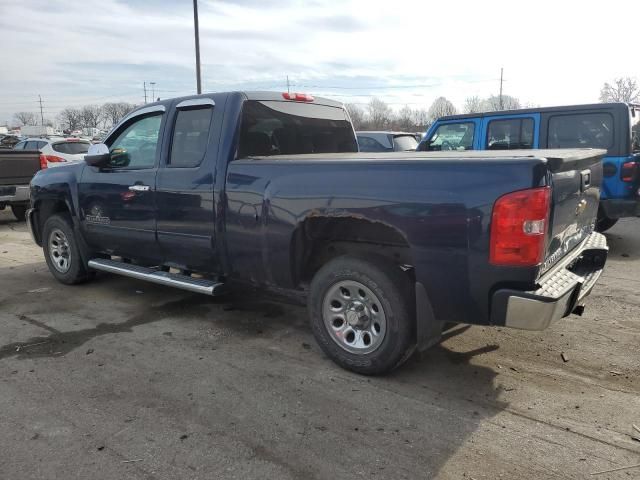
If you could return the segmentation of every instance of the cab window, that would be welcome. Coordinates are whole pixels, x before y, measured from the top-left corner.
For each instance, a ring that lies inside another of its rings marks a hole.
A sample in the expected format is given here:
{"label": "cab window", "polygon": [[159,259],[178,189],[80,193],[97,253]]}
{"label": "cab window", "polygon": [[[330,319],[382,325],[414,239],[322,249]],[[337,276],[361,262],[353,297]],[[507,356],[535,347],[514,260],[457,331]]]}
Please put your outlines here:
{"label": "cab window", "polygon": [[475,125],[473,122],[465,122],[461,123],[457,123],[443,124],[438,127],[427,144],[426,150],[431,151],[450,151],[454,150],[458,151],[473,150],[473,144]]}
{"label": "cab window", "polygon": [[358,147],[352,125],[347,114],[343,108],[311,103],[249,100],[244,102],[237,156],[238,159],[259,156],[287,155],[296,154],[358,152]]}
{"label": "cab window", "polygon": [[549,119],[548,134],[548,148],[586,148],[588,147],[608,149],[613,146],[613,118],[611,114],[607,113],[590,113],[586,114],[555,115]]}
{"label": "cab window", "polygon": [[526,149],[533,149],[534,121],[530,118],[510,118],[512,119],[496,120],[490,121],[488,125],[486,143],[486,149],[491,150]]}
{"label": "cab window", "polygon": [[162,114],[150,115],[137,120],[132,123],[124,130],[119,135],[112,143],[110,147],[110,151],[111,157],[110,166],[116,168],[123,168],[138,169],[151,168],[155,165],[156,153],[158,142]]}
{"label": "cab window", "polygon": [[195,167],[199,166],[203,159],[205,154],[208,142],[213,109],[210,107],[185,110],[178,110],[173,136],[169,164],[170,167]]}

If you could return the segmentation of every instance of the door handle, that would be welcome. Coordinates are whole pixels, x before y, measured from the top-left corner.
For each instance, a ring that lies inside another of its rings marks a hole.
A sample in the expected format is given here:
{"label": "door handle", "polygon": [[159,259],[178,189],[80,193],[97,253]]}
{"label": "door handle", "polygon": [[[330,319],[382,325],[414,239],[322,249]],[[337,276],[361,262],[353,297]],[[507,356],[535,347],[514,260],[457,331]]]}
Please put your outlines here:
{"label": "door handle", "polygon": [[150,190],[150,187],[146,185],[140,185],[136,184],[136,185],[129,186],[128,188],[130,191],[139,192],[146,192]]}

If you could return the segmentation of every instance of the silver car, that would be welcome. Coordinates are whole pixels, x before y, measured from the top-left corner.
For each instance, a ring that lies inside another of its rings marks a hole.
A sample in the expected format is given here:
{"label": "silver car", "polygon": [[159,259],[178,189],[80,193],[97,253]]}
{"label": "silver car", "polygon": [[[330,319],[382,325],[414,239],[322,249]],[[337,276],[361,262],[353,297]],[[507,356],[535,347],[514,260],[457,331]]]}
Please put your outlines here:
{"label": "silver car", "polygon": [[91,144],[88,140],[76,138],[51,137],[47,138],[30,138],[23,140],[16,145],[13,149],[38,150],[44,155],[48,168],[73,163],[78,163],[84,160],[84,158]]}

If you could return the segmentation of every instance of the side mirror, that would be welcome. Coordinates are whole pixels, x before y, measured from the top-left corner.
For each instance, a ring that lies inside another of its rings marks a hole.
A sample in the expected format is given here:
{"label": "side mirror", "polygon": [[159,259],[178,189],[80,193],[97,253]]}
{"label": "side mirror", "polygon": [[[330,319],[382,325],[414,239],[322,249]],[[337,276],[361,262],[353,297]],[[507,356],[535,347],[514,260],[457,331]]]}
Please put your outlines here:
{"label": "side mirror", "polygon": [[99,143],[101,144],[94,144],[90,146],[88,152],[85,156],[84,161],[89,165],[95,167],[104,167],[108,165],[111,159],[109,148],[105,144]]}

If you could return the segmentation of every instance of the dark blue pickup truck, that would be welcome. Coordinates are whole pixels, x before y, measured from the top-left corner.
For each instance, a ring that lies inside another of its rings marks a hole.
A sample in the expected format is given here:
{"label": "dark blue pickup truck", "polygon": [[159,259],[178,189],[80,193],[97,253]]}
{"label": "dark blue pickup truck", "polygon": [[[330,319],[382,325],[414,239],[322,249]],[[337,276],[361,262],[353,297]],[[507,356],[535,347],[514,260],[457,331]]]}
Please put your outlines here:
{"label": "dark blue pickup truck", "polygon": [[180,98],[147,105],[129,114],[110,134],[103,144],[93,146],[83,163],[42,171],[33,178],[28,223],[35,241],[42,246],[51,273],[62,283],[73,284],[91,279],[96,271],[104,271],[211,295],[221,295],[227,288],[254,285],[307,302],[313,334],[324,351],[341,366],[366,375],[386,372],[401,364],[414,351],[437,343],[445,323],[454,322],[543,330],[552,321],[580,311],[601,272],[607,255],[606,239],[594,231],[602,178],[602,149],[477,152],[358,153],[353,127],[342,104],[301,94],[251,93],[232,92]]}

